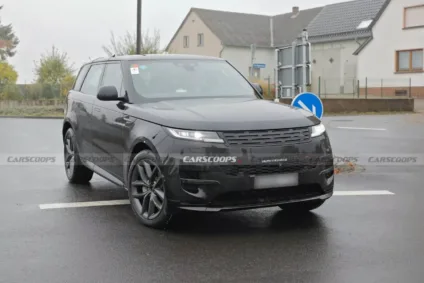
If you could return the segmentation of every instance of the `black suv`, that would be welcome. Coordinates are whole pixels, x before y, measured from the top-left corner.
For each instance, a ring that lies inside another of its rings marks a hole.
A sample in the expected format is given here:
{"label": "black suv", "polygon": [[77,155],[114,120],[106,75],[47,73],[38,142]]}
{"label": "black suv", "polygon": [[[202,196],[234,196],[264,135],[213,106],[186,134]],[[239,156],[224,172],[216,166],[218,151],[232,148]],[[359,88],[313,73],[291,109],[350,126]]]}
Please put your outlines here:
{"label": "black suv", "polygon": [[169,55],[140,55],[98,59],[82,67],[73,88],[68,95],[63,130],[65,163],[67,176],[72,183],[88,183],[95,173],[128,190],[131,205],[138,219],[147,226],[160,227],[166,224],[172,214],[180,210],[205,211],[223,211],[275,206],[298,212],[307,211],[320,207],[333,194],[334,172],[332,150],[325,128],[317,118],[307,111],[263,99],[261,88],[247,80],[231,65],[223,59],[197,56]]}

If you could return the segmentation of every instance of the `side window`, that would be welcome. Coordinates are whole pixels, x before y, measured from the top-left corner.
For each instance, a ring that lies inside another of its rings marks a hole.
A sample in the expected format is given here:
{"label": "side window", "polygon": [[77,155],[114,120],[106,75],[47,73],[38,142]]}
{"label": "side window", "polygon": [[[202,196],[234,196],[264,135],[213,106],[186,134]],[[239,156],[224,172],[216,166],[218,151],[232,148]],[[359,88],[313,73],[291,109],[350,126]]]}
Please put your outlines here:
{"label": "side window", "polygon": [[97,93],[104,65],[92,65],[85,79],[81,89],[81,92],[86,94],[93,95],[97,95]]}
{"label": "side window", "polygon": [[121,92],[122,87],[123,77],[121,66],[120,64],[107,64],[106,67],[101,85],[102,86],[115,86],[119,93],[120,92]]}
{"label": "side window", "polygon": [[78,91],[80,91],[85,77],[90,66],[88,65],[86,65],[82,67],[78,75],[77,79],[73,88],[73,90]]}

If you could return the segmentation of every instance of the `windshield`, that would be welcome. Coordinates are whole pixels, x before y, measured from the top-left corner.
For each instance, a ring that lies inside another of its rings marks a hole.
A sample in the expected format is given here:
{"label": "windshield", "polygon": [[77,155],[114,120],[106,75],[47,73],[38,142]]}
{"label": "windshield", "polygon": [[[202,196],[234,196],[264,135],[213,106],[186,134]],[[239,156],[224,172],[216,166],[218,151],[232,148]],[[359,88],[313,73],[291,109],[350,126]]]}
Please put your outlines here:
{"label": "windshield", "polygon": [[225,61],[209,60],[144,60],[142,61],[131,62],[130,69],[133,84],[138,95],[148,99],[165,99],[205,97],[255,97],[254,89],[232,66]]}

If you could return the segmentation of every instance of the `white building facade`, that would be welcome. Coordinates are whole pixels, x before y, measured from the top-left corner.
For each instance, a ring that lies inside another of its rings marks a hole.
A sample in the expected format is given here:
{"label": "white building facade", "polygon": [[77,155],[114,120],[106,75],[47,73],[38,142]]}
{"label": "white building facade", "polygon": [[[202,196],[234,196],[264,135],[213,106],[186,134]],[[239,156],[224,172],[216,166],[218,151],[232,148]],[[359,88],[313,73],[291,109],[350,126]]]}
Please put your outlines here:
{"label": "white building facade", "polygon": [[[367,83],[367,95],[400,96],[405,96],[424,97],[424,58],[423,54],[424,48],[424,0],[391,0],[377,22],[372,27],[373,39],[358,52],[358,65],[357,74],[359,80]],[[365,84],[361,84],[362,89]]]}

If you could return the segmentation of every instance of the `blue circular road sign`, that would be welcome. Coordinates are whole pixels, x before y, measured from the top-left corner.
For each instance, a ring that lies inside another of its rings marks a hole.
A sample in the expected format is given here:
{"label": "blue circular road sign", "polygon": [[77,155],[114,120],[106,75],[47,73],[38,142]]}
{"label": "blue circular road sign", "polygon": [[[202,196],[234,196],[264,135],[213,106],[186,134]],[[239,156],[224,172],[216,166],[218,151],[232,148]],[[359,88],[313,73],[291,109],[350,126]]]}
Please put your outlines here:
{"label": "blue circular road sign", "polygon": [[306,92],[307,93],[302,93],[298,95],[292,100],[292,104],[290,104],[294,107],[303,109],[312,113],[318,118],[320,119],[322,118],[324,113],[324,109],[323,104],[320,98],[316,95],[315,94]]}

